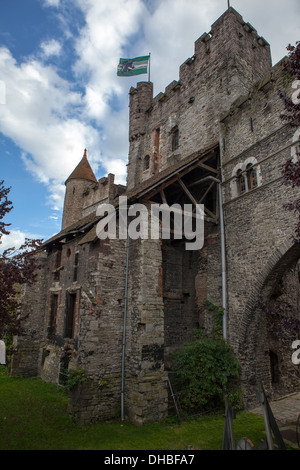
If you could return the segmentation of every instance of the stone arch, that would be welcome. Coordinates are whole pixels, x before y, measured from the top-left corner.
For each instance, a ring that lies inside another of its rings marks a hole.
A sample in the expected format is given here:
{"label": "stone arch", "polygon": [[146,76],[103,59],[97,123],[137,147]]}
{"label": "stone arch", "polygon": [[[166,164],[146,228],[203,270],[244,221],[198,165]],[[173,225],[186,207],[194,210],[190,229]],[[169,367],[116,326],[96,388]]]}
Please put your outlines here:
{"label": "stone arch", "polygon": [[240,347],[246,340],[250,324],[253,322],[254,318],[253,318],[256,302],[261,292],[265,289],[271,289],[274,282],[280,278],[285,270],[300,258],[300,243],[294,243],[291,241],[287,241],[275,249],[262,271],[257,274],[257,282],[253,287],[246,305],[243,316],[241,321],[239,339],[239,343]]}
{"label": "stone arch", "polygon": [[251,164],[256,171],[256,175],[257,185],[255,186],[259,186],[262,184],[262,180],[261,169],[255,157],[249,157],[243,161],[236,164],[231,173],[232,177],[230,183],[231,192],[232,198],[238,197],[241,194],[238,189],[237,180],[237,176],[239,172],[244,176],[245,180],[245,192],[247,192],[253,188],[249,188],[248,182],[246,182],[247,178],[246,174],[247,172],[247,166]]}
{"label": "stone arch", "polygon": [[[265,377],[263,370],[260,371],[259,359],[256,354],[259,348],[259,336],[258,332],[263,328],[263,319],[258,315],[257,304],[257,300],[261,295],[266,299],[270,298],[274,287],[288,270],[295,265],[300,258],[300,243],[294,243],[288,240],[281,245],[275,248],[267,263],[257,276],[257,281],[249,294],[248,299],[242,317],[240,325],[237,351],[243,364],[242,379],[243,386],[246,390],[246,404],[251,404],[255,395],[256,388],[260,381],[264,381]],[[265,354],[269,353],[265,350]]]}

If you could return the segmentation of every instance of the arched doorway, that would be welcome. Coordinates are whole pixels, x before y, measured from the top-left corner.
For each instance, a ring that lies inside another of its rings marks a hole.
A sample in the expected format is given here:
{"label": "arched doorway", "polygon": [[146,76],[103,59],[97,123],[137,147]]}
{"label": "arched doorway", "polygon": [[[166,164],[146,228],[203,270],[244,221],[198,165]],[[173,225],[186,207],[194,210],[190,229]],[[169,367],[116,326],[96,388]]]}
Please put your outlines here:
{"label": "arched doorway", "polygon": [[261,382],[270,398],[287,394],[300,389],[300,367],[292,363],[292,341],[299,339],[300,303],[300,244],[288,242],[276,248],[262,272],[258,273],[257,281],[249,295],[248,300],[241,322],[238,351],[241,359],[242,367],[242,383],[245,393],[245,405],[249,406],[256,402],[256,389]]}

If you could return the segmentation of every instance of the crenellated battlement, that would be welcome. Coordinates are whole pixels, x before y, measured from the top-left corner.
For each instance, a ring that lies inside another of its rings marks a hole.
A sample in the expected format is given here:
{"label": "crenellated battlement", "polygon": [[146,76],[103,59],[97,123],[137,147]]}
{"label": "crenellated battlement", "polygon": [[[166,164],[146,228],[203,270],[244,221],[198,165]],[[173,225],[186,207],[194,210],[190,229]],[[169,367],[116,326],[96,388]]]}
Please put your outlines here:
{"label": "crenellated battlement", "polygon": [[[209,145],[218,139],[218,127],[216,123],[220,117],[240,95],[244,95],[253,84],[271,72],[271,63],[270,46],[249,23],[245,22],[240,14],[230,7],[212,26],[209,33],[204,33],[194,42],[194,55],[186,60],[179,68],[179,80],[173,80],[164,90],[153,97],[153,84],[149,82],[139,82],[136,88],[130,88],[129,162],[127,183],[130,188],[160,171],[175,161],[181,160],[198,148]],[[177,129],[179,146],[174,153],[171,142],[174,129]],[[150,165],[143,164],[145,158],[150,159]]]}
{"label": "crenellated battlement", "polygon": [[179,79],[182,84],[188,83],[196,74],[206,73],[208,68],[210,69],[215,67],[229,58],[238,58],[244,61],[247,65],[252,67],[254,72],[263,76],[267,73],[271,66],[271,60],[270,47],[266,40],[260,36],[252,25],[244,21],[241,15],[232,8],[230,8],[212,25],[209,33],[204,33],[195,41],[194,48],[194,55],[183,63],[180,68]]}
{"label": "crenellated battlement", "polygon": [[130,108],[129,131],[129,138],[131,139],[135,136],[145,132],[145,113],[147,109],[151,106],[153,97],[153,82],[137,82],[137,88],[132,87],[129,92],[130,98]]}
{"label": "crenellated battlement", "polygon": [[206,74],[213,68],[220,66],[221,63],[230,58],[240,59],[253,68],[253,72],[258,76],[257,80],[265,76],[269,71],[272,65],[271,60],[270,47],[267,41],[261,36],[259,36],[256,30],[249,22],[245,22],[240,14],[231,7],[212,25],[209,33],[204,33],[194,42],[194,55],[190,57],[180,66],[179,73],[179,81],[173,80],[170,84],[166,86],[165,91],[160,93],[153,98],[153,84],[150,82],[138,82],[136,88],[132,87],[129,92],[130,98],[130,107],[133,117],[154,107],[157,102],[161,103],[172,95],[172,92],[186,86],[196,78],[201,78],[201,74]]}

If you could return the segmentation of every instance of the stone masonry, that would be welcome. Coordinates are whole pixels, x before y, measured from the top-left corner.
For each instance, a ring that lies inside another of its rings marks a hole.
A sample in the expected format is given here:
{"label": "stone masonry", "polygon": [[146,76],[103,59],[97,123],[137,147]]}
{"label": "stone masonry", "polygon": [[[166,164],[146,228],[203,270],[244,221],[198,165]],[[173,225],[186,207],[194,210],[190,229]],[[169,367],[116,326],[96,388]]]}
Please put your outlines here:
{"label": "stone masonry", "polygon": [[[82,424],[120,417],[138,425],[166,418],[168,411],[168,373],[171,367],[170,356],[183,344],[191,339],[194,328],[211,329],[211,319],[202,305],[205,299],[225,308],[224,335],[239,356],[241,363],[241,382],[245,395],[245,406],[253,405],[257,385],[262,382],[271,398],[299,390],[299,369],[291,360],[291,343],[296,337],[289,338],[288,346],[273,334],[257,300],[270,304],[288,302],[299,311],[300,299],[299,266],[300,248],[291,239],[296,221],[293,214],[283,209],[283,204],[295,197],[293,190],[282,186],[281,165],[294,154],[298,142],[292,129],[280,120],[283,104],[278,94],[279,89],[291,95],[291,79],[284,73],[281,62],[272,67],[269,43],[233,8],[229,8],[195,43],[194,55],[181,65],[178,80],[170,83],[163,92],[154,97],[152,82],[140,82],[129,90],[129,153],[127,187],[115,184],[113,174],[97,180],[85,154],[66,182],[66,191],[61,232],[45,242],[39,255],[42,268],[36,286],[23,288],[23,311],[29,315],[25,325],[25,335],[16,338],[11,374],[29,376],[38,375],[45,380],[64,386],[70,370],[83,372],[85,379],[69,392],[69,410]],[[200,250],[186,250],[186,238],[177,239],[175,227],[170,237],[128,239],[120,237],[100,239],[97,228],[101,218],[97,213],[98,206],[104,203],[111,204],[116,210],[117,223],[121,217],[120,196],[128,197],[128,205],[142,203],[150,215],[153,204],[205,205],[204,243]]]}

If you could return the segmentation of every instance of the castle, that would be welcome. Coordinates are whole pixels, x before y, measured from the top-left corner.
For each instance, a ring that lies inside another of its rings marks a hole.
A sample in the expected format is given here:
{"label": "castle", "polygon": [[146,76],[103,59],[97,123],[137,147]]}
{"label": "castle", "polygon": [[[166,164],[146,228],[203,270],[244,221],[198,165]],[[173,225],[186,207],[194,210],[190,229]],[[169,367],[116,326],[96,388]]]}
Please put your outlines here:
{"label": "castle", "polygon": [[[238,355],[242,366],[241,377],[246,407],[254,403],[256,385],[261,382],[271,397],[289,393],[299,388],[299,368],[291,362],[292,349],[286,349],[269,330],[266,316],[256,303],[259,296],[264,302],[287,301],[299,309],[300,295],[300,247],[291,240],[295,224],[294,214],[283,209],[283,203],[293,199],[293,189],[282,185],[281,169],[284,162],[295,155],[298,142],[291,128],[280,119],[284,107],[277,90],[292,94],[291,81],[280,63],[272,67],[269,43],[235,10],[230,7],[195,43],[194,55],[181,65],[178,81],[171,82],[163,92],[154,97],[152,82],[140,82],[129,91],[130,118],[127,186],[116,185],[112,174],[97,180],[89,164],[86,152],[67,180],[61,232],[45,242],[39,256],[41,267],[37,284],[23,289],[23,312],[28,314],[24,335],[17,337],[11,367],[12,375],[39,376],[48,381],[63,383],[65,369],[83,369],[87,379],[70,392],[69,410],[83,423],[113,418],[121,410],[122,416],[136,425],[163,419],[168,413],[168,358],[181,345],[190,339],[195,328],[209,329],[212,321],[202,304],[206,299],[224,308],[223,334]],[[133,239],[100,239],[97,235],[97,207],[105,202],[118,209],[118,200],[123,194],[130,204],[141,203],[149,208],[153,203],[205,204],[204,245],[200,250],[185,250],[185,239]]]}

